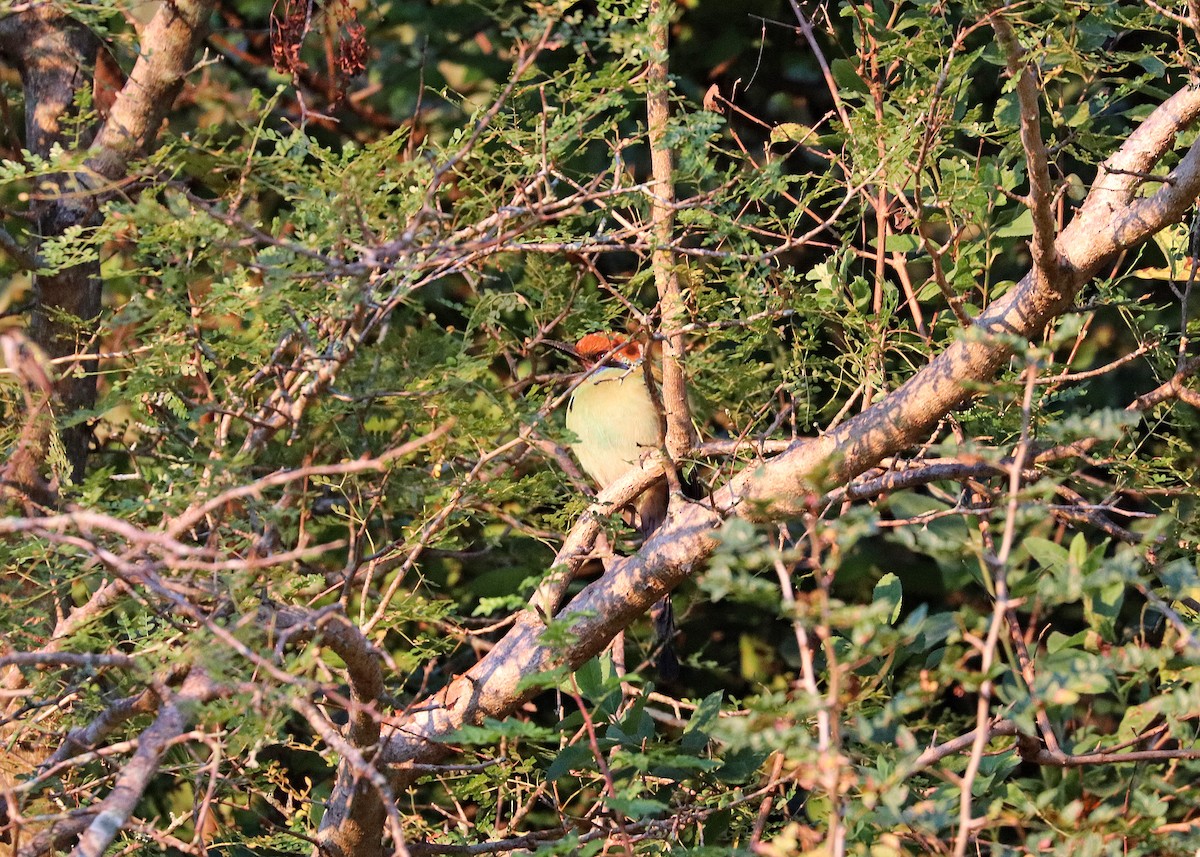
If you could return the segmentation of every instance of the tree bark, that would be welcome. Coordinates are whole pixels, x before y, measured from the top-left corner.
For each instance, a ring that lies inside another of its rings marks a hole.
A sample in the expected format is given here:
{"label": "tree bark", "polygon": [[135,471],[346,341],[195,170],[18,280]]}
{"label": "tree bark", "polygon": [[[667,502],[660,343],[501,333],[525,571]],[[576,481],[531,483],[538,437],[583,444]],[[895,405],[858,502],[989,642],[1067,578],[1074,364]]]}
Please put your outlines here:
{"label": "tree bark", "polygon": [[[82,151],[90,135],[78,126],[77,91],[91,84],[99,41],[90,31],[50,7],[38,7],[0,20],[0,56],[19,70],[24,91],[26,149],[45,158],[57,144],[66,152]],[[50,274],[33,276],[34,301],[29,324],[31,338],[51,359],[88,351],[89,327],[100,311],[99,263],[97,259]],[[56,427],[56,414],[68,414],[95,405],[95,384],[86,364],[77,364],[56,381],[54,398],[43,397],[26,417],[20,445],[0,476],[4,484],[37,503],[51,502],[53,479],[44,471]],[[73,226],[95,227],[95,214],[81,210],[81,193],[87,191],[77,174],[59,173],[44,180],[33,195],[39,242],[62,235]],[[77,480],[82,478],[90,432],[85,425],[76,425],[60,433],[71,473],[59,474]]]}
{"label": "tree bark", "polygon": [[[214,4],[209,0],[179,0],[163,4],[142,34],[139,57],[127,83],[116,96],[100,129],[78,129],[77,92],[93,85],[99,40],[84,26],[46,4],[0,19],[0,58],[20,71],[24,92],[27,150],[46,158],[54,146],[85,156],[82,168],[58,174],[44,181],[34,194],[39,243],[79,227],[89,229],[98,225],[105,181],[113,182],[125,176],[131,159],[149,145],[178,94],[205,32],[204,25]],[[53,502],[64,476],[76,482],[83,478],[91,432],[86,422],[59,429],[59,421],[96,405],[94,322],[100,314],[102,285],[98,258],[63,270],[34,276],[34,301],[29,323],[30,338],[52,359],[80,355],[55,382],[55,394],[27,415],[21,443],[0,474],[0,486],[43,506]],[[61,438],[67,472],[47,474],[55,434]]]}

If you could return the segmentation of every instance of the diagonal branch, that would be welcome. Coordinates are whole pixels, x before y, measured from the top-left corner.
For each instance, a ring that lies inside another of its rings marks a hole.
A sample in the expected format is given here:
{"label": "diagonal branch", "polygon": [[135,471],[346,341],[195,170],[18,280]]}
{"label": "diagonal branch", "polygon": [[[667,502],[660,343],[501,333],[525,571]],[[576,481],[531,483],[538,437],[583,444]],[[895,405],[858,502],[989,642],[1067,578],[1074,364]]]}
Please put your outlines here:
{"label": "diagonal branch", "polygon": [[72,852],[72,857],[101,857],[115,836],[124,826],[143,796],[153,776],[157,773],[162,756],[174,740],[181,736],[195,713],[194,708],[218,695],[219,689],[203,671],[194,668],[177,693],[165,697],[155,720],[139,737],[138,748],[133,757],[122,767],[111,792],[96,808],[98,812]]}
{"label": "diagonal branch", "polygon": [[[1030,272],[1003,297],[997,300],[957,340],[889,396],[822,437],[796,440],[790,449],[759,470],[743,472],[714,496],[719,509],[753,518],[784,517],[804,511],[806,490],[818,473],[830,484],[841,484],[883,459],[923,439],[943,416],[973,399],[975,384],[991,379],[1012,355],[1017,339],[1037,337],[1048,323],[1068,308],[1079,288],[1117,254],[1139,244],[1166,226],[1178,222],[1200,192],[1200,146],[1192,146],[1162,188],[1152,196],[1133,199],[1133,187],[1121,193],[1105,186],[1096,201],[1090,196],[1056,243],[1066,266],[1060,289],[1052,287]],[[1164,155],[1177,135],[1200,116],[1200,91],[1187,85],[1154,112],[1107,162],[1111,166],[1142,162],[1147,169],[1155,164],[1146,151]]]}
{"label": "diagonal branch", "polygon": [[141,34],[140,55],[125,85],[117,96],[88,153],[87,165],[92,170],[110,181],[120,178],[126,171],[129,161],[149,145],[173,103],[193,62],[193,58],[207,31],[206,22],[216,4],[213,0],[176,0],[162,5]]}
{"label": "diagonal branch", "polygon": [[0,227],[0,248],[15,262],[24,270],[33,271],[40,267],[42,263],[39,257],[20,242],[6,229]]}
{"label": "diagonal branch", "polygon": [[544,621],[531,610],[519,615],[513,629],[476,665],[430,699],[412,706],[404,720],[388,722],[384,737],[383,759],[394,766],[441,756],[450,750],[437,742],[455,728],[486,716],[500,717],[541,690],[536,686],[521,687],[522,679],[562,666],[574,669],[601,651],[609,640],[690,575],[718,544],[713,533],[721,517],[697,503],[687,503],[645,543],[637,555],[613,560],[602,577],[585,587],[555,619],[569,628],[565,645],[543,639]]}
{"label": "diagonal branch", "polygon": [[[546,624],[537,611],[529,609],[518,616],[514,626],[484,659],[433,696],[411,706],[404,717],[386,721],[379,764],[389,766],[395,792],[401,790],[421,775],[421,769],[410,764],[435,762],[453,751],[442,739],[460,727],[489,717],[501,717],[541,690],[536,684],[523,683],[523,679],[563,666],[573,670],[601,651],[617,632],[629,625],[694,571],[697,563],[715,548],[714,530],[720,519],[713,512],[688,502],[672,516],[669,536],[660,528],[636,556],[613,561],[604,575],[579,593],[556,618],[569,626],[568,643],[562,645],[542,639]],[[321,852],[339,857],[380,854],[379,846],[355,820],[363,805],[344,772],[345,763],[339,766],[338,786],[330,796],[320,835]]]}
{"label": "diagonal branch", "polygon": [[[511,630],[472,668],[435,694],[413,703],[404,715],[387,721],[381,739],[380,762],[389,766],[393,794],[420,776],[418,764],[437,761],[451,752],[445,741],[461,725],[507,714],[537,691],[522,680],[558,667],[574,668],[596,653],[617,633],[694,571],[716,547],[716,530],[725,516],[779,520],[805,512],[810,496],[823,485],[840,485],[924,438],[947,413],[970,402],[979,384],[992,378],[1004,367],[1022,340],[1039,336],[1045,326],[1069,308],[1078,289],[1119,253],[1179,220],[1200,193],[1200,147],[1199,143],[1186,154],[1165,185],[1152,197],[1136,199],[1127,175],[1101,170],[1095,189],[1053,248],[1063,265],[1054,283],[1033,272],[991,305],[961,337],[893,393],[824,436],[796,440],[784,453],[742,471],[711,497],[711,508],[687,503],[632,557],[622,558],[572,600],[557,618],[571,630],[565,645],[548,642],[543,618],[532,608],[518,615]],[[1110,169],[1149,171],[1172,146],[1177,135],[1200,115],[1200,90],[1187,86],[1158,108],[1107,162]],[[351,778],[340,776],[321,826],[319,850],[338,857],[381,854],[377,827],[368,829],[356,823],[352,790],[341,784]],[[601,499],[612,502],[618,490],[633,491],[633,481],[654,478],[650,465],[631,475],[623,487],[610,486]],[[566,565],[575,555],[563,551],[554,565]],[[586,515],[576,529],[593,528],[595,521]],[[574,552],[581,548],[574,532],[567,541]]]}

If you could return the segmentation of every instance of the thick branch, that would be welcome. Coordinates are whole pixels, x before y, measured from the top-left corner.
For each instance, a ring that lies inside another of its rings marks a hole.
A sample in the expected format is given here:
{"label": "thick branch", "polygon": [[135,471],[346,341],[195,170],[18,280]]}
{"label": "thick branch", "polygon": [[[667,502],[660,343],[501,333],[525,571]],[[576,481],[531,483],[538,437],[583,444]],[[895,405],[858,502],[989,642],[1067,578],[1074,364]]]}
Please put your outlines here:
{"label": "thick branch", "polygon": [[335,652],[345,663],[352,704],[356,707],[351,711],[346,736],[354,747],[361,749],[373,746],[378,739],[380,730],[378,716],[370,710],[382,695],[384,687],[380,653],[353,623],[337,612],[307,610],[299,608],[284,608],[273,614],[264,616],[267,621],[273,621],[275,628],[285,633],[285,640],[305,641],[318,638]]}
{"label": "thick branch", "polygon": [[[26,148],[45,157],[56,143],[68,152],[87,150],[85,169],[48,178],[35,208],[41,239],[62,235],[72,228],[98,224],[94,175],[113,181],[123,176],[131,158],[153,138],[179,90],[203,34],[202,25],[214,3],[205,0],[180,0],[162,5],[142,34],[140,58],[90,147],[87,138],[67,135],[77,111],[75,93],[91,84],[99,40],[83,26],[64,15],[52,4],[43,4],[0,20],[0,57],[21,71],[26,113]],[[95,345],[89,323],[100,313],[99,259],[35,278],[35,300],[30,322],[31,337],[53,359],[69,355],[94,353]],[[29,437],[0,474],[0,481],[14,487],[18,493],[44,503],[54,499],[41,477],[55,427],[54,415],[48,408],[33,427]],[[58,380],[56,388],[65,415],[92,407],[95,401],[94,360],[80,360],[74,372]],[[73,480],[83,476],[89,438],[89,427],[81,424],[61,432]],[[36,259],[37,251],[25,251],[23,265]]]}
{"label": "thick branch", "polygon": [[21,268],[28,271],[36,270],[41,264],[41,260],[24,245],[19,242],[8,230],[0,227],[0,248]]}
{"label": "thick branch", "polygon": [[124,174],[131,159],[150,143],[175,99],[193,62],[196,51],[206,35],[206,22],[216,4],[211,0],[175,0],[161,5],[141,35],[140,54],[127,82],[118,95],[88,154],[87,166],[106,179],[115,180]]}
{"label": "thick branch", "polygon": [[[613,562],[605,575],[584,589],[562,612],[557,619],[570,624],[570,642],[562,647],[543,640],[544,622],[534,610],[521,613],[511,631],[475,666],[432,697],[411,707],[406,717],[385,723],[380,762],[392,766],[393,790],[405,788],[422,772],[406,764],[435,762],[452,751],[440,741],[464,724],[479,722],[484,717],[501,717],[539,691],[536,686],[521,687],[522,680],[563,665],[573,670],[601,651],[618,631],[626,627],[681,582],[716,545],[712,533],[720,519],[699,505],[687,504],[672,516],[668,538],[662,529],[645,544],[638,555]],[[332,793],[322,825],[321,840],[323,850],[338,856],[379,854],[378,843],[365,836],[363,828],[345,822],[353,817],[352,800],[355,796],[339,775],[339,787]]]}
{"label": "thick branch", "polygon": [[66,131],[76,113],[73,103],[76,90],[92,82],[91,67],[98,43],[95,37],[85,28],[66,17],[50,4],[41,4],[31,9],[0,19],[0,59],[16,68],[21,74],[25,97],[26,133],[25,146],[34,153],[47,155],[55,142],[70,150],[74,142]]}
{"label": "thick branch", "polygon": [[95,747],[118,727],[122,724],[137,716],[155,711],[160,703],[158,696],[151,689],[146,689],[141,692],[113,703],[104,709],[87,725],[71,729],[57,749],[41,766],[44,769],[52,768],[72,756]]}
{"label": "thick branch", "polygon": [[1194,357],[1184,362],[1172,377],[1155,389],[1139,397],[1128,408],[1132,410],[1146,410],[1162,402],[1174,399],[1178,399],[1199,408],[1200,403],[1197,399],[1197,394],[1186,386],[1186,381],[1200,370],[1200,357]]}
{"label": "thick branch", "polygon": [[389,723],[384,738],[383,760],[394,765],[423,760],[427,754],[444,755],[444,750],[437,742],[451,730],[485,716],[500,717],[539,691],[535,686],[517,690],[521,680],[562,665],[574,669],[601,651],[618,631],[626,627],[683,580],[710,554],[717,544],[713,532],[721,519],[699,504],[688,503],[673,516],[669,525],[655,533],[636,556],[615,559],[602,577],[590,584],[565,607],[555,620],[569,625],[569,642],[560,646],[542,640],[544,621],[529,610],[522,614],[514,627],[488,655],[425,704],[414,706],[404,723]]}
{"label": "thick branch", "polygon": [[[292,704],[294,709],[305,717],[316,733],[341,757],[334,792],[349,795],[342,808],[353,808],[353,813],[343,817],[337,828],[326,827],[323,821],[318,853],[323,856],[366,857],[382,853],[382,830],[386,820],[394,842],[393,857],[407,857],[402,824],[388,778],[359,749],[346,741],[310,700],[298,697]],[[361,850],[347,851],[341,845],[342,838],[353,838]]]}
{"label": "thick branch", "polygon": [[[1056,247],[1066,266],[1061,290],[1042,285],[1030,272],[1008,294],[993,303],[961,337],[888,397],[821,438],[796,440],[791,449],[759,470],[746,470],[714,496],[719,509],[751,517],[783,518],[801,512],[816,480],[839,485],[889,456],[924,438],[945,414],[964,405],[974,396],[974,385],[992,378],[1012,355],[1015,339],[1037,337],[1048,323],[1068,308],[1077,290],[1118,253],[1140,243],[1168,225],[1178,222],[1200,192],[1200,147],[1193,145],[1164,186],[1153,196],[1135,199],[1119,206],[1111,187],[1102,187],[1100,201],[1088,200],[1060,237]],[[1200,115],[1200,91],[1185,87],[1152,114],[1107,163],[1144,162],[1143,147],[1163,155],[1176,135]]]}
{"label": "thick branch", "polygon": [[[56,145],[69,152],[87,143],[70,133],[78,114],[75,93],[92,82],[91,69],[99,42],[86,28],[47,5],[0,19],[0,58],[20,70],[25,104],[25,147],[34,153],[47,158]],[[29,324],[31,338],[51,359],[86,350],[86,336],[74,320],[88,321],[100,311],[99,261],[95,260],[34,279],[34,303]],[[0,483],[15,488],[18,495],[45,503],[51,499],[40,472],[47,457],[55,421],[53,409],[48,405],[30,416],[21,444],[0,473]],[[91,209],[79,205],[77,178],[69,173],[45,177],[34,206],[40,240],[64,234],[71,226],[92,225]],[[95,381],[78,373],[59,379],[54,388],[66,411],[91,407],[95,397]],[[86,426],[64,431],[62,438],[75,479],[81,477],[88,441]],[[37,257],[37,250],[26,250],[27,263]]]}

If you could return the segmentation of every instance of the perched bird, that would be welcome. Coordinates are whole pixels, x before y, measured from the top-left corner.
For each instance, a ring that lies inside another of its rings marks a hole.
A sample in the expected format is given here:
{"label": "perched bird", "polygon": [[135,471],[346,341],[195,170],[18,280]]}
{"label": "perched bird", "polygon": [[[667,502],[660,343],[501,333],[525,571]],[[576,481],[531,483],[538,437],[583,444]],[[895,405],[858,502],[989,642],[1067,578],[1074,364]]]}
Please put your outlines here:
{"label": "perched bird", "polygon": [[[572,394],[567,408],[566,426],[577,438],[570,446],[584,471],[602,490],[642,460],[646,454],[661,447],[663,440],[662,416],[647,385],[642,344],[615,333],[592,333],[579,340],[572,351],[582,364],[586,374]],[[668,505],[668,489],[665,479],[660,479],[631,504],[627,518],[645,540],[665,521]],[[670,645],[674,629],[669,595],[653,608],[652,614],[662,647],[658,663],[660,674],[669,679],[678,673],[678,664]]]}
{"label": "perched bird", "polygon": [[[578,438],[570,445],[583,470],[602,490],[642,460],[648,453],[661,447],[663,432],[660,413],[647,386],[642,345],[617,334],[593,333],[581,338],[573,350],[587,373],[572,394],[567,408],[566,427]],[[635,503],[633,525],[645,539],[665,520],[667,495],[664,483],[647,490]]]}

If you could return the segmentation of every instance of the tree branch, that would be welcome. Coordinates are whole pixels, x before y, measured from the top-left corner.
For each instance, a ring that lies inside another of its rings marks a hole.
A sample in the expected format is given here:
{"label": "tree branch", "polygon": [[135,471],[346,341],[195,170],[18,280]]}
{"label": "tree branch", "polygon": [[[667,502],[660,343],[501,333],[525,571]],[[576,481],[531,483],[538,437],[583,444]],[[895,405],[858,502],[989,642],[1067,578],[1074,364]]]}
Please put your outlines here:
{"label": "tree branch", "polygon": [[[92,68],[99,42],[91,32],[47,3],[0,19],[0,57],[20,71],[25,103],[25,148],[41,157],[48,157],[57,145],[69,153],[86,144],[87,130],[78,137],[72,130],[80,116],[74,94],[92,81]],[[34,301],[29,324],[30,337],[51,359],[84,350],[86,339],[78,324],[94,318],[100,311],[99,261],[95,259],[49,275],[33,277]],[[0,472],[0,485],[27,505],[52,502],[54,489],[46,484],[40,472],[47,457],[56,420],[49,406],[30,416],[21,443]],[[92,225],[94,208],[86,197],[77,196],[78,180],[74,174],[47,175],[33,207],[40,241],[63,234],[72,227]],[[90,407],[95,399],[95,381],[84,373],[72,373],[56,380],[55,389],[67,412]],[[77,479],[82,476],[88,438],[85,425],[61,433],[72,474],[63,474]],[[36,257],[38,251],[26,248],[27,262]]]}
{"label": "tree branch", "polygon": [[[152,140],[181,86],[203,34],[202,25],[214,4],[209,0],[176,0],[162,5],[142,34],[141,53],[130,78],[117,97],[106,120],[88,147],[89,132],[73,138],[69,132],[77,112],[75,92],[92,84],[99,40],[82,25],[61,13],[53,4],[38,5],[0,19],[0,56],[20,69],[26,104],[26,149],[47,157],[56,143],[68,152],[87,149],[84,169],[48,178],[51,192],[35,206],[41,239],[62,235],[73,227],[96,225],[98,197],[91,192],[95,175],[112,182],[123,176],[132,157]],[[99,263],[96,259],[35,279],[35,299],[30,324],[31,336],[53,360],[71,354],[90,354],[76,369],[58,380],[56,387],[66,415],[91,407],[96,401],[92,333],[84,328],[100,313]],[[28,441],[11,458],[0,477],[20,498],[46,504],[53,502],[56,485],[44,485],[40,472],[49,452],[51,436],[56,429],[53,413],[40,414]],[[87,425],[77,425],[62,432],[71,479],[79,481],[84,473],[89,437]],[[16,257],[28,269],[38,256],[35,250]]]}
{"label": "tree branch", "polygon": [[350,718],[347,728],[347,738],[355,748],[364,749],[376,744],[380,731],[378,714],[370,709],[379,701],[384,689],[381,654],[352,622],[339,613],[328,610],[315,611],[287,606],[264,616],[265,621],[271,622],[284,636],[280,643],[296,640],[305,641],[317,638],[334,650],[346,665],[351,702],[355,707],[349,712]]}
{"label": "tree branch", "polygon": [[22,244],[6,229],[0,227],[0,248],[24,270],[32,271],[41,266],[41,261],[38,256]]}
{"label": "tree branch", "polygon": [[1030,188],[1025,200],[1032,214],[1033,232],[1031,243],[1032,258],[1036,272],[1051,285],[1059,279],[1061,263],[1055,245],[1056,225],[1052,207],[1054,193],[1050,176],[1047,153],[1040,130],[1039,96],[1035,69],[1026,61],[1026,54],[1010,24],[1003,14],[990,15],[991,24],[1005,52],[1008,71],[1014,82],[1019,105],[1020,135],[1026,157]]}
{"label": "tree branch", "polygon": [[[795,440],[790,450],[758,470],[746,470],[713,497],[718,509],[751,517],[785,517],[804,511],[806,488],[817,475],[829,484],[842,484],[883,459],[923,439],[944,415],[974,398],[974,385],[992,378],[1011,356],[1017,339],[1037,337],[1048,323],[1068,308],[1078,289],[1117,254],[1148,239],[1151,235],[1180,219],[1200,192],[1200,146],[1193,145],[1171,175],[1172,181],[1152,196],[1132,200],[1133,188],[1120,192],[1104,183],[1096,201],[1090,196],[1057,241],[1057,250],[1067,265],[1061,288],[1048,287],[1030,272],[1003,297],[995,301],[958,339],[890,395],[821,438]],[[1108,161],[1111,165],[1139,164],[1147,168],[1154,164],[1144,149],[1163,156],[1178,133],[1200,116],[1200,91],[1186,86],[1160,106]],[[1117,204],[1123,194],[1127,204]]]}
{"label": "tree branch", "polygon": [[670,11],[673,7],[662,0],[651,0],[648,14],[652,45],[652,54],[647,71],[647,118],[654,191],[650,194],[650,211],[654,242],[651,264],[658,293],[661,330],[667,331],[663,338],[663,372],[662,397],[666,421],[665,444],[669,459],[673,463],[688,454],[697,440],[690,413],[684,367],[685,338],[681,331],[688,320],[673,252],[675,199],[672,154],[666,140],[670,114],[670,83],[668,73],[668,55]]}
{"label": "tree branch", "polygon": [[[453,750],[441,740],[460,726],[489,717],[501,717],[538,692],[538,686],[522,685],[522,680],[560,666],[573,670],[601,651],[618,631],[626,627],[693,572],[697,562],[716,548],[712,532],[719,520],[714,513],[690,502],[672,516],[669,537],[660,528],[636,556],[615,560],[604,575],[577,595],[557,618],[569,625],[568,642],[562,646],[544,640],[545,621],[531,609],[519,614],[513,627],[480,662],[433,696],[410,707],[405,717],[386,720],[379,763],[390,766],[394,792],[412,783],[422,772],[407,763],[438,761]],[[351,815],[354,792],[345,787],[339,770],[339,785],[330,797],[321,832],[323,845],[339,857],[378,854],[378,842],[364,836],[362,828],[344,823]]]}
{"label": "tree branch", "polygon": [[1158,387],[1136,399],[1128,408],[1136,410],[1146,410],[1162,402],[1174,399],[1178,399],[1195,407],[1200,407],[1200,403],[1195,392],[1186,387],[1185,382],[1200,369],[1200,357],[1194,357],[1185,361],[1172,377]]}
{"label": "tree branch", "polygon": [[72,852],[72,857],[101,857],[115,836],[125,825],[158,769],[161,758],[171,743],[182,734],[195,713],[194,708],[218,695],[219,690],[203,671],[195,667],[176,694],[170,694],[163,700],[156,720],[140,735],[137,752],[121,769],[111,792],[96,808],[98,812]]}
{"label": "tree branch", "polygon": [[216,4],[213,0],[175,0],[161,5],[141,34],[139,57],[125,85],[117,96],[88,153],[87,167],[112,182],[124,175],[130,160],[149,145],[171,107],[192,65],[196,51],[206,35],[206,22]]}

